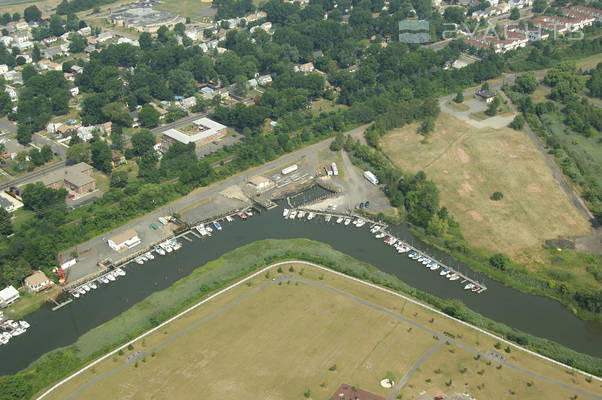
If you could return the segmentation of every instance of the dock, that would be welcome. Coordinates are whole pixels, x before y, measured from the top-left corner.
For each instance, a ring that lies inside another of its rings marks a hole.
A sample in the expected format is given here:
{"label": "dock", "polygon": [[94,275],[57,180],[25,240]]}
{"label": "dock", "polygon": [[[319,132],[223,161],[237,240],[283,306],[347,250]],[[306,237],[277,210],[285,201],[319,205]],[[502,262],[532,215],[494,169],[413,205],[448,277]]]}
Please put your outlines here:
{"label": "dock", "polygon": [[[446,265],[446,264],[428,255],[423,251],[410,244],[403,241],[387,231],[388,225],[380,221],[375,221],[363,216],[351,213],[343,214],[332,213],[300,208],[295,209],[299,211],[303,211],[308,214],[311,212],[317,216],[324,216],[324,220],[328,222],[333,218],[340,218],[338,217],[357,219],[361,219],[371,226],[378,226],[382,227],[377,231],[385,234],[385,236],[397,239],[398,243],[409,249],[408,252],[413,251],[424,256],[430,260],[435,262],[441,269],[446,269],[452,273],[460,277],[458,280],[462,284],[470,284],[480,287],[475,293],[481,293],[487,290],[487,287],[480,283],[475,279],[469,277],[455,269]],[[403,255],[407,253],[399,253]]]}

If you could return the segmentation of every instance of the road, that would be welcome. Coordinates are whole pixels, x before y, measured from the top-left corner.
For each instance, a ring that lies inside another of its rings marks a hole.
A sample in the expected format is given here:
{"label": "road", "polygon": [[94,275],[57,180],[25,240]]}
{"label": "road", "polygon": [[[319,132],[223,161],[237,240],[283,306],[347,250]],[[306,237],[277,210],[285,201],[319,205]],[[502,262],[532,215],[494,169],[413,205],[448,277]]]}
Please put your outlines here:
{"label": "road", "polygon": [[36,134],[32,134],[32,143],[40,148],[45,145],[49,145],[55,155],[56,155],[62,160],[66,160],[67,152],[67,148],[51,140],[44,136]]}
{"label": "road", "polygon": [[[394,393],[397,394],[419,366],[424,361],[446,342],[457,346],[483,358],[497,363],[533,378],[555,385],[593,399],[602,400],[601,397],[583,390],[541,375],[513,364],[502,358],[494,358],[488,353],[483,353],[478,350],[408,318],[363,299],[321,283],[300,278],[295,275],[287,274],[269,282],[264,283],[225,305],[213,313],[164,340],[157,345],[136,357],[132,358],[89,381],[67,398],[74,399],[87,388],[118,372],[176,340],[181,338],[191,331],[200,327],[207,322],[252,296],[262,290],[283,281],[295,281],[314,286],[357,303],[361,307],[367,307],[421,330],[437,338],[438,342],[425,353],[421,357],[408,372],[405,378],[395,386]],[[96,360],[72,375],[58,383],[42,394],[38,399],[42,399],[55,389],[94,366],[100,362],[109,358],[125,348],[150,334],[159,330],[170,323],[218,296],[247,281],[262,274],[270,268],[274,268],[291,264],[301,264],[313,267],[394,295],[437,313],[448,319],[452,318],[428,306],[418,302],[403,295],[357,279],[315,264],[303,261],[284,261],[269,266],[229,286],[188,308],[182,312]],[[469,324],[454,320],[497,339],[502,342],[541,358],[543,357]],[[389,399],[397,397],[392,395]]]}
{"label": "road", "polygon": [[204,112],[202,113],[193,113],[188,116],[178,120],[174,122],[165,124],[152,129],[151,132],[157,136],[158,136],[165,131],[169,129],[173,129],[179,127],[185,126],[192,123],[193,121],[207,116],[209,112]]}
{"label": "road", "polygon": [[45,174],[59,169],[66,165],[66,161],[61,161],[56,163],[29,173],[6,182],[0,183],[0,190],[5,190],[13,186],[18,186],[22,184],[33,180],[40,177]]}
{"label": "road", "polygon": [[17,130],[17,126],[9,121],[5,118],[0,118],[0,130],[5,131],[11,134],[16,134]]}

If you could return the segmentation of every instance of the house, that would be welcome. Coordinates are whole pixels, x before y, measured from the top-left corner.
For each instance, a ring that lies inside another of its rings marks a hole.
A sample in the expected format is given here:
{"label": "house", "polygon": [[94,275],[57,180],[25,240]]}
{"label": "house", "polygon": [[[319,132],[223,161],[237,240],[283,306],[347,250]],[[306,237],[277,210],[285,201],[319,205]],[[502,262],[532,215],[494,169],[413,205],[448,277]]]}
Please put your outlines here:
{"label": "house", "polygon": [[254,188],[259,191],[267,190],[268,189],[274,185],[274,182],[270,179],[263,176],[258,175],[253,177],[249,179],[248,183]]}
{"label": "house", "polygon": [[49,123],[46,127],[47,134],[48,133],[56,133],[59,131],[59,127],[60,127],[64,124],[60,123]]}
{"label": "house", "polygon": [[247,81],[247,86],[251,89],[255,89],[258,85],[258,83],[256,79],[252,78]]}
{"label": "house", "polygon": [[11,196],[5,192],[4,191],[0,191],[0,206],[8,212],[11,213],[23,207],[23,203],[17,199]]}
{"label": "house", "polygon": [[264,76],[259,76],[257,79],[257,83],[262,86],[264,86],[271,83],[272,81],[272,77],[269,75],[262,75]]}
{"label": "house", "polygon": [[53,285],[53,282],[47,278],[43,271],[36,271],[31,275],[25,278],[25,285],[30,292],[36,293],[42,291],[48,287]]}
{"label": "house", "polygon": [[385,398],[381,396],[371,393],[347,384],[341,384],[331,397],[331,400],[385,400]]}
{"label": "house", "polygon": [[17,30],[28,30],[29,28],[29,26],[27,22],[23,21],[19,22],[15,25],[15,26]]}
{"label": "house", "polygon": [[265,22],[261,24],[260,27],[268,33],[270,33],[270,31],[272,28],[272,23],[270,22]]}
{"label": "house", "polygon": [[42,40],[42,43],[47,46],[48,46],[53,43],[57,41],[58,40],[56,36],[53,36],[46,38]]}
{"label": "house", "polygon": [[0,306],[1,308],[5,308],[7,307],[19,299],[19,292],[11,285],[0,291]]}
{"label": "house", "polygon": [[77,194],[84,194],[95,190],[95,180],[92,175],[93,169],[91,166],[82,162],[77,164],[57,170],[42,176],[41,181],[46,187],[51,187],[54,189],[65,188]]}
{"label": "house", "polygon": [[4,73],[8,72],[9,69],[7,65],[5,64],[0,64],[0,74],[4,74]]}
{"label": "house", "polygon": [[51,70],[55,71],[59,71],[63,70],[61,65],[46,59],[43,60],[40,60],[37,65],[40,70],[44,70],[49,71]]}
{"label": "house", "polygon": [[202,33],[197,30],[186,30],[185,33],[185,35],[193,41],[199,40],[202,36]]}
{"label": "house", "polygon": [[96,42],[98,43],[102,43],[109,40],[113,38],[113,34],[110,32],[103,32],[96,36]]}
{"label": "house", "polygon": [[79,73],[83,72],[83,67],[77,65],[73,65],[72,67],[71,65],[71,71],[75,74],[79,74]]}
{"label": "house", "polygon": [[79,94],[79,88],[76,86],[74,86],[69,89],[72,96],[75,97]]}
{"label": "house", "polygon": [[26,42],[16,43],[14,46],[18,48],[20,52],[33,48],[33,42],[29,41],[24,41]]}
{"label": "house", "polygon": [[223,138],[227,133],[227,127],[208,118],[201,118],[192,122],[196,130],[192,133],[185,133],[175,129],[169,129],[163,133],[162,144],[163,148],[169,147],[173,142],[179,142],[183,144],[194,143],[197,148],[216,140]]}
{"label": "house", "polygon": [[41,53],[42,57],[48,59],[52,59],[56,56],[60,56],[64,54],[64,52],[59,45],[56,47],[50,48],[42,50]]}
{"label": "house", "polygon": [[188,109],[195,106],[197,104],[197,100],[195,96],[191,96],[181,100],[181,106],[186,109]]}
{"label": "house", "polygon": [[81,139],[86,142],[90,141],[93,137],[93,132],[95,128],[94,126],[84,126],[86,127],[81,127],[77,128],[77,136]]}
{"label": "house", "polygon": [[131,248],[141,243],[141,241],[136,231],[132,229],[129,229],[125,231],[112,237],[107,240],[107,244],[114,250],[118,252]]}
{"label": "house", "polygon": [[592,16],[596,18],[596,21],[602,21],[602,10],[594,8],[578,5],[577,5],[569,7],[573,10]]}
{"label": "house", "polygon": [[89,36],[91,33],[91,28],[88,26],[82,28],[77,31],[78,33],[79,34],[83,36]]}
{"label": "house", "polygon": [[3,74],[3,76],[6,81],[11,82],[16,85],[22,85],[23,81],[21,72],[13,70],[12,70]]}
{"label": "house", "polygon": [[12,102],[14,102],[18,100],[18,96],[16,90],[10,86],[6,86],[5,88],[5,92],[9,94],[10,97]]}
{"label": "house", "polygon": [[293,68],[294,72],[298,72],[309,73],[314,71],[314,66],[312,62],[307,62],[309,63],[302,64],[297,66],[296,64]]}
{"label": "house", "polygon": [[159,112],[160,116],[158,117],[161,119],[163,119],[168,112],[168,111],[163,108],[152,102],[150,103],[149,103],[155,110]]}
{"label": "house", "polygon": [[496,94],[488,90],[479,90],[476,92],[477,96],[481,97],[487,104],[492,103],[494,98],[496,97]]}

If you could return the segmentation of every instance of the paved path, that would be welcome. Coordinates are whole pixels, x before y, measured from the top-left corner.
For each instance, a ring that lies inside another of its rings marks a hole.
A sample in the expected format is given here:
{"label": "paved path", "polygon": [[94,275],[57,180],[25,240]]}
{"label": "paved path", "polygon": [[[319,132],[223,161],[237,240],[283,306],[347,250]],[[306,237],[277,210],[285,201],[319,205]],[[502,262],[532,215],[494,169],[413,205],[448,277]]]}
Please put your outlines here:
{"label": "paved path", "polygon": [[[399,391],[419,366],[444,343],[448,342],[464,349],[472,353],[493,361],[530,376],[564,388],[593,399],[602,400],[602,397],[595,395],[561,382],[543,376],[501,360],[495,359],[488,355],[448,337],[432,329],[384,308],[350,294],[317,282],[298,278],[294,275],[283,275],[254,289],[206,317],[167,339],[158,345],[108,372],[101,375],[88,382],[67,398],[73,399],[83,392],[88,387],[120,371],[144,357],[178,339],[263,289],[279,281],[292,280],[315,286],[331,292],[409,324],[434,336],[438,339],[438,343],[427,351],[413,366],[399,384],[395,386],[395,394]],[[312,266],[361,283],[369,286],[407,299],[432,311],[432,308],[400,294],[377,286],[312,263],[300,261],[283,261],[262,269],[205,299],[138,337],[107,354],[54,386],[40,396],[38,400],[43,398],[56,388],[81,373],[115,354],[129,345],[154,332],[219,295],[263,273],[270,268],[290,264],[302,264]],[[456,320],[444,314],[448,318]],[[433,310],[440,314],[441,312]],[[502,342],[506,341],[500,338]]]}
{"label": "paved path", "polygon": [[40,169],[34,171],[10,180],[0,184],[0,190],[5,190],[12,186],[18,186],[29,181],[32,181],[38,178],[47,173],[60,169],[66,165],[65,161],[61,161],[56,163]]}

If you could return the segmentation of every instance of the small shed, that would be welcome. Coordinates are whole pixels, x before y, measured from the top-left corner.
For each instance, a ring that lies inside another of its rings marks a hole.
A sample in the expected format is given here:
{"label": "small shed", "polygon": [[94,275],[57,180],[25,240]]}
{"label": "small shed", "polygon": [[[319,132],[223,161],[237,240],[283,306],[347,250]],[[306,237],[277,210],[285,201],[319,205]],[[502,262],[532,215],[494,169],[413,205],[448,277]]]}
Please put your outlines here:
{"label": "small shed", "polygon": [[19,299],[19,292],[11,285],[0,291],[0,307],[4,308],[15,302],[15,301]]}
{"label": "small shed", "polygon": [[36,293],[45,289],[54,283],[46,276],[44,272],[40,271],[36,271],[31,275],[25,278],[25,285],[30,292]]}
{"label": "small shed", "polygon": [[489,103],[493,102],[493,100],[496,96],[496,94],[495,93],[488,90],[479,90],[476,92],[477,96],[481,97],[485,102],[489,104]]}

